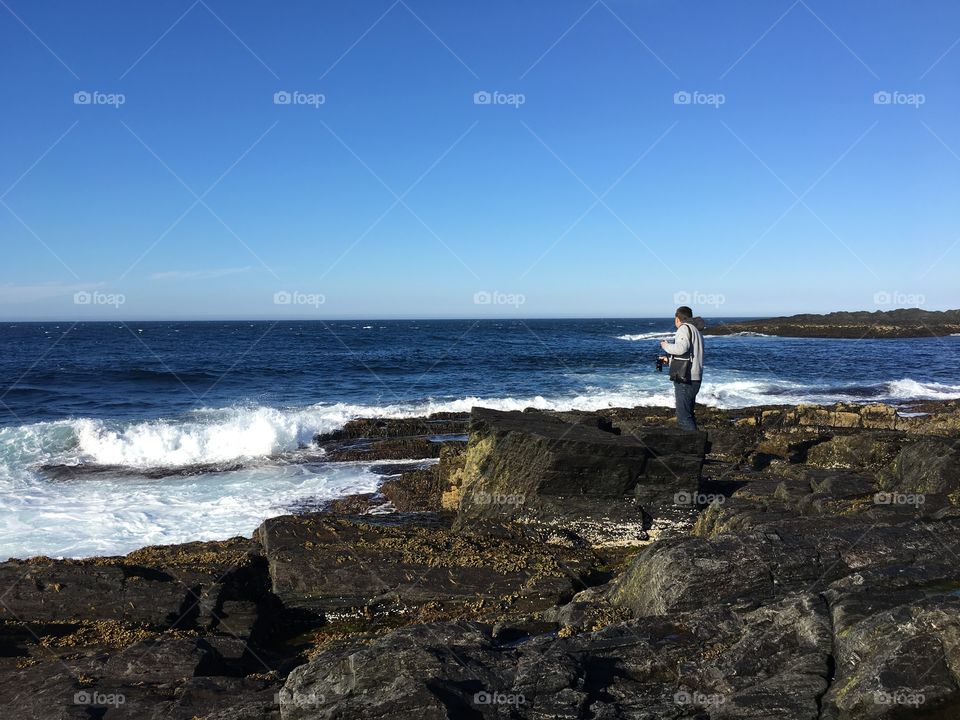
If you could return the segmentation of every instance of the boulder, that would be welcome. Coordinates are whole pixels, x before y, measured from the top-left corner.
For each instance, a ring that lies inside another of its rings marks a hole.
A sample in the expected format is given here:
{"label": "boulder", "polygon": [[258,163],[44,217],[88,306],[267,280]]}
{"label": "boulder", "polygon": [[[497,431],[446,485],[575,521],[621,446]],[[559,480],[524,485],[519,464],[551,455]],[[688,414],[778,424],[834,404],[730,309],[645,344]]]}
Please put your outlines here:
{"label": "boulder", "polygon": [[[960,716],[960,599],[955,593],[890,592],[889,588],[865,583],[861,575],[849,582],[835,584],[828,593],[834,622],[836,677],[825,697],[823,717],[830,719],[850,719],[918,717],[949,718]],[[863,589],[868,589],[874,597],[864,597]]]}
{"label": "boulder", "polygon": [[960,504],[960,438],[925,437],[903,448],[899,454],[878,476],[879,486],[881,490],[905,494],[936,495],[945,495],[955,504]]}
{"label": "boulder", "polygon": [[612,604],[630,610],[635,616],[662,615],[709,605],[734,605],[755,606],[785,594],[811,588],[828,568],[813,547],[792,538],[790,543],[761,531],[745,536],[726,534],[710,540],[693,537],[658,542],[641,550],[630,566],[613,584],[608,597]]}
{"label": "boulder", "polygon": [[904,443],[903,432],[874,432],[836,435],[809,448],[805,460],[809,466],[855,470],[877,470],[889,464],[900,452]]}
{"label": "boulder", "polygon": [[572,521],[605,519],[611,522],[639,522],[648,513],[676,505],[676,494],[696,495],[705,454],[706,433],[689,433],[673,428],[637,428],[631,434],[623,434],[597,416],[580,422],[569,422],[538,411],[508,412],[473,408],[458,511],[458,527],[514,520],[531,520],[569,526]]}
{"label": "boulder", "polygon": [[729,531],[710,537],[687,537],[658,542],[640,551],[627,569],[612,585],[608,598],[614,605],[626,608],[638,616],[659,615],[710,605],[757,606],[793,592],[811,592],[858,571],[940,558],[960,552],[960,534],[954,520],[926,527],[919,524],[887,525],[865,519],[852,520],[832,517],[769,520],[735,533]]}
{"label": "boulder", "polygon": [[735,474],[731,476],[732,489],[704,509],[696,519],[693,534],[709,538],[725,533],[736,532],[771,524],[779,519],[792,520],[799,516],[843,518],[889,524],[939,516],[947,506],[946,501],[935,497],[922,498],[901,493],[879,492],[876,478],[870,473],[810,468],[804,465],[794,465],[761,474]]}
{"label": "boulder", "polygon": [[428,468],[418,469],[406,472],[397,477],[386,480],[380,487],[380,493],[389,501],[398,512],[437,511],[441,510],[441,497],[445,486],[441,479],[438,466],[434,465]]}
{"label": "boulder", "polygon": [[370,644],[323,653],[291,673],[279,697],[284,720],[357,717],[490,718],[508,717],[535,720],[550,718],[686,718],[717,717],[795,720],[816,720],[829,673],[830,636],[825,604],[817,596],[797,596],[749,613],[739,614],[726,611],[683,613],[668,619],[649,618],[612,624],[597,632],[564,637],[538,634],[523,641],[498,642],[487,625],[469,622],[439,623],[399,629]]}

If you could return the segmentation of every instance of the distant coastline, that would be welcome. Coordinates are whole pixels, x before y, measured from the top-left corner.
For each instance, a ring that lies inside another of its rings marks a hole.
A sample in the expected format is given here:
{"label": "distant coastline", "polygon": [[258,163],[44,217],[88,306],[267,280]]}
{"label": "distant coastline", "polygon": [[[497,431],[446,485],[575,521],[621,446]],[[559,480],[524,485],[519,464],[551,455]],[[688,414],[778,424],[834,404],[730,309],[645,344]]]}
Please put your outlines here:
{"label": "distant coastline", "polygon": [[805,314],[726,323],[721,320],[706,329],[705,335],[729,335],[743,333],[754,333],[786,337],[801,337],[875,339],[922,337],[942,337],[960,333],[960,310],[928,311],[917,309],[899,309],[888,311],[874,311],[836,312],[825,314]]}

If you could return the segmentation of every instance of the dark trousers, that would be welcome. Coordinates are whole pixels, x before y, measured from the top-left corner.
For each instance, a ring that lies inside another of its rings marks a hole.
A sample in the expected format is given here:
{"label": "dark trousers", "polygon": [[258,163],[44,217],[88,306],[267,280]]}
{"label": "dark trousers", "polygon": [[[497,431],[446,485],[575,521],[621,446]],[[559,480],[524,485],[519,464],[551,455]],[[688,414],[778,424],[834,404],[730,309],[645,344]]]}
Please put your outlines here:
{"label": "dark trousers", "polygon": [[679,428],[689,431],[697,431],[698,429],[695,417],[695,400],[701,385],[701,381],[695,381],[690,383],[674,382],[675,393],[676,415]]}

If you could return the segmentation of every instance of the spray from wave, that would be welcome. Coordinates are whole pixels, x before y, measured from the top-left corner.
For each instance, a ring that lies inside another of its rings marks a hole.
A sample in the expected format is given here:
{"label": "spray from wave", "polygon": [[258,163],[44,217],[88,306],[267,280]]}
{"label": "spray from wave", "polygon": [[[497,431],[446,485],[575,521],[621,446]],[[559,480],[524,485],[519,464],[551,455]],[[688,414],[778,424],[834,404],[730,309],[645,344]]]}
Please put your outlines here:
{"label": "spray from wave", "polygon": [[670,339],[674,337],[674,332],[658,331],[656,332],[649,332],[637,334],[626,334],[617,336],[617,339],[628,341],[659,340],[660,339]]}
{"label": "spray from wave", "polygon": [[[368,463],[321,463],[283,456],[310,444],[315,433],[333,431],[355,417],[415,417],[442,411],[465,412],[476,405],[508,410],[531,407],[556,410],[671,405],[672,385],[661,376],[642,386],[625,382],[617,387],[569,397],[480,398],[476,397],[378,405],[336,403],[286,409],[254,406],[199,410],[182,418],[120,423],[85,418],[0,428],[0,557],[26,557],[37,553],[74,557],[128,552],[143,545],[221,538],[250,533],[263,519],[290,511],[299,505],[354,492],[373,492],[380,482]],[[934,399],[960,397],[960,385],[918,382],[907,378],[858,387],[811,387],[797,383],[738,378],[723,378],[703,384],[700,401],[718,407],[817,402]],[[63,482],[49,479],[37,470],[43,464],[88,464],[116,465],[137,471],[132,475],[100,474]],[[242,468],[191,475],[174,474],[159,481],[139,474],[141,468],[239,462]]]}
{"label": "spray from wave", "polygon": [[[249,406],[198,410],[183,418],[151,420],[124,424],[88,418],[0,428],[0,467],[87,463],[134,468],[173,467],[247,461],[278,456],[311,446],[314,435],[339,429],[350,420],[362,417],[403,418],[425,416],[438,412],[467,413],[474,405],[503,410],[541,409],[546,410],[600,410],[613,407],[668,406],[674,401],[670,382],[641,385],[625,381],[619,387],[564,397],[549,398],[542,396],[495,398],[466,397],[448,400],[428,399],[422,401],[381,405],[338,403],[292,408]],[[902,379],[854,387],[812,387],[793,382],[733,378],[704,383],[698,401],[714,407],[733,408],[764,404],[903,401],[960,398],[960,385]]]}
{"label": "spray from wave", "polygon": [[[437,412],[468,412],[474,405],[506,410],[521,410],[529,407],[554,410],[582,409],[593,410],[615,406],[638,405],[637,395],[624,392],[576,396],[563,399],[549,399],[541,397],[487,399],[472,397],[443,401],[437,400],[379,405],[336,403],[281,409],[261,406],[198,410],[183,418],[150,420],[125,424],[88,418],[0,428],[0,465],[80,464],[85,463],[141,469],[229,463],[279,456],[310,446],[316,434],[330,432],[342,427],[350,420],[363,417],[403,418],[425,416]],[[667,394],[644,400],[666,402]]]}
{"label": "spray from wave", "polygon": [[[616,336],[616,339],[628,341],[639,341],[650,340],[671,339],[675,337],[675,333],[671,331],[659,331],[657,332],[649,332],[637,334],[627,334]],[[722,335],[710,336],[711,341],[734,337],[773,337],[767,334],[749,331],[743,331]]]}

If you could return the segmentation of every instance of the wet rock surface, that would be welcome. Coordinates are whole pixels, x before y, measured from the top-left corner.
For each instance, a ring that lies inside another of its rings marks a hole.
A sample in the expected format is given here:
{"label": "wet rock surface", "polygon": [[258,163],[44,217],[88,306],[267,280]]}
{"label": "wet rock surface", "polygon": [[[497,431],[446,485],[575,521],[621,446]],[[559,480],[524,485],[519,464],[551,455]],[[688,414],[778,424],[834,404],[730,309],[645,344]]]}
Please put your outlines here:
{"label": "wet rock surface", "polygon": [[643,523],[674,508],[677,494],[694,495],[698,490],[706,443],[706,433],[687,433],[675,428],[639,427],[626,434],[603,416],[562,417],[534,411],[511,412],[477,409],[472,413],[458,508],[458,527],[464,528],[511,520],[564,528],[589,541],[592,533],[581,531],[592,523],[605,525]]}
{"label": "wet rock surface", "polygon": [[462,440],[467,427],[468,416],[464,414],[448,413],[437,413],[425,418],[381,419],[361,419],[350,421],[342,428],[332,432],[319,434],[314,439],[315,444],[324,451],[326,459],[332,461],[359,461],[439,457],[444,443]]}
{"label": "wet rock surface", "polygon": [[287,607],[332,617],[379,613],[405,613],[428,604],[435,608],[490,602],[527,609],[550,608],[582,588],[600,563],[589,551],[531,546],[526,539],[454,532],[437,518],[409,517],[401,524],[392,519],[351,519],[309,515],[297,517],[285,516],[268,520],[255,532],[268,563],[273,592]]}
{"label": "wet rock surface", "polygon": [[268,520],[248,539],[146,548],[126,556],[77,560],[28,559],[0,563],[0,702],[15,717],[110,718],[619,718],[954,718],[960,711],[960,402],[905,405],[843,405],[701,410],[704,434],[681,434],[663,407],[560,413],[475,411],[468,426],[465,416],[357,421],[318,439],[326,461],[356,452],[411,463],[383,463],[381,490]]}

